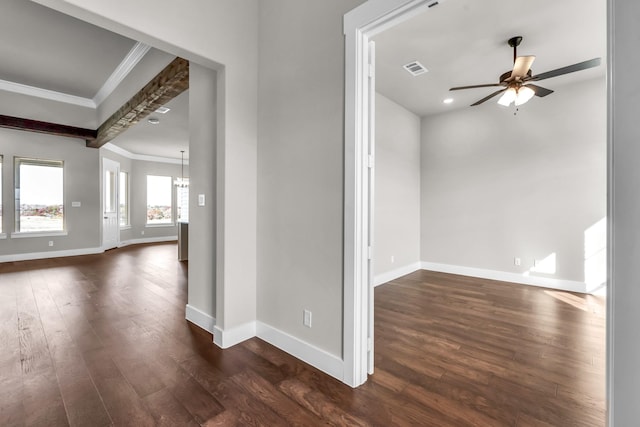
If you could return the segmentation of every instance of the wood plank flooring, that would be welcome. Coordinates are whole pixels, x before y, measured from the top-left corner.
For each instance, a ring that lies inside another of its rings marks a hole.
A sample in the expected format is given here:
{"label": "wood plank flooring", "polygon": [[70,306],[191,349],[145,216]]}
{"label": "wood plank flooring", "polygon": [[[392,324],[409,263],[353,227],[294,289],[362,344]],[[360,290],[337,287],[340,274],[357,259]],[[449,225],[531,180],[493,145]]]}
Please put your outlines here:
{"label": "wood plank flooring", "polygon": [[354,390],[256,338],[223,351],[212,345],[212,336],[185,321],[187,265],[178,262],[175,243],[126,247],[98,255],[0,264],[0,426],[235,426],[326,425],[349,426],[603,426],[605,421],[605,339],[604,300],[595,297],[424,271],[417,272],[376,288],[375,339],[376,372],[364,386]]}

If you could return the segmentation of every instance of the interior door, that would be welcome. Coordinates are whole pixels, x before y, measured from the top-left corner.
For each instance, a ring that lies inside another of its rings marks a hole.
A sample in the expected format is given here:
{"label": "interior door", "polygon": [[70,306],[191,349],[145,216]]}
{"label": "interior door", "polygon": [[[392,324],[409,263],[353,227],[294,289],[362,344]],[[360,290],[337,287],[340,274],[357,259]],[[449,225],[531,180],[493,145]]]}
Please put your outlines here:
{"label": "interior door", "polygon": [[118,187],[119,171],[120,167],[119,163],[109,159],[103,158],[103,165],[103,216],[102,245],[104,250],[112,249],[117,247],[119,243],[119,238],[118,197]]}

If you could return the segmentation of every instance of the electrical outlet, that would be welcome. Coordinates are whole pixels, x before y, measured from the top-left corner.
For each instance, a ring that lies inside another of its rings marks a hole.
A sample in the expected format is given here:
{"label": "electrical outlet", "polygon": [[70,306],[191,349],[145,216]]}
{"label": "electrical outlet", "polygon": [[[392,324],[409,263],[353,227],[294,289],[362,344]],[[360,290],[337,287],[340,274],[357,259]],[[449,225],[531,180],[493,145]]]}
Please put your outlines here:
{"label": "electrical outlet", "polygon": [[49,241],[48,244],[49,248],[50,247],[54,246],[54,242],[53,241]]}
{"label": "electrical outlet", "polygon": [[143,229],[141,232],[141,235],[144,235],[145,233]]}
{"label": "electrical outlet", "polygon": [[311,328],[312,324],[312,315],[311,311],[307,310],[304,310],[303,322],[304,326]]}
{"label": "electrical outlet", "polygon": [[395,256],[392,255],[391,258],[391,263],[394,263],[395,261]]}
{"label": "electrical outlet", "polygon": [[520,266],[521,264],[521,259],[519,257],[515,257],[514,260],[514,265],[516,266]]}

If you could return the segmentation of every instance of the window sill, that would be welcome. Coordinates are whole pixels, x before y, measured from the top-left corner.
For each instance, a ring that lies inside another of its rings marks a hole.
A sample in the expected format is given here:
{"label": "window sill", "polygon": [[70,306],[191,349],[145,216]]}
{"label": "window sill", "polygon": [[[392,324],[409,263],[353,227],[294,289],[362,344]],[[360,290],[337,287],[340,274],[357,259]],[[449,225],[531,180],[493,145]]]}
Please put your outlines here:
{"label": "window sill", "polygon": [[174,227],[177,225],[174,223],[169,223],[165,224],[147,224],[146,223],[145,228],[163,228]]}
{"label": "window sill", "polygon": [[120,230],[128,230],[132,228],[132,226],[130,225],[121,225],[120,228]]}
{"label": "window sill", "polygon": [[44,231],[40,232],[15,232],[11,233],[11,239],[20,238],[30,238],[47,237],[66,236],[68,235],[67,231]]}

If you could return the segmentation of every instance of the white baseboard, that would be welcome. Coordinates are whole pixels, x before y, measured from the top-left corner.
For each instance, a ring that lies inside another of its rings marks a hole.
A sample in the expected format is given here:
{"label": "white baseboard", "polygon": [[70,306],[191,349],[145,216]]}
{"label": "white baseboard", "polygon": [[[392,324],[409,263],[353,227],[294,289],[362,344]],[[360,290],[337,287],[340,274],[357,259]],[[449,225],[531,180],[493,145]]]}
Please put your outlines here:
{"label": "white baseboard", "polygon": [[13,262],[31,260],[53,258],[76,256],[96,254],[105,252],[102,248],[84,248],[80,249],[64,250],[56,251],[38,252],[34,252],[19,254],[4,255],[0,256],[0,262]]}
{"label": "white baseboard", "polygon": [[418,261],[409,265],[395,269],[391,271],[380,274],[375,276],[373,285],[378,286],[385,283],[403,276],[414,272],[422,268],[422,263]]}
{"label": "white baseboard", "polygon": [[213,334],[214,332],[214,327],[216,322],[215,318],[192,306],[188,304],[186,305],[185,316],[186,320],[187,320],[199,327]]}
{"label": "white baseboard", "polygon": [[214,326],[213,336],[214,334],[214,343],[219,347],[225,349],[240,343],[256,336],[256,322],[249,322],[239,326],[222,330],[218,326]]}
{"label": "white baseboard", "polygon": [[587,293],[587,285],[583,282],[536,276],[531,276],[515,273],[477,268],[435,263],[422,261],[422,269],[459,275],[475,277],[534,286],[550,288],[560,290],[583,293]]}
{"label": "white baseboard", "polygon": [[343,382],[344,378],[344,363],[342,359],[273,327],[258,321],[257,324],[257,336],[263,340],[303,361],[337,379]]}
{"label": "white baseboard", "polygon": [[122,241],[118,244],[118,247],[123,247],[135,244],[156,243],[175,241],[178,241],[178,236],[162,236],[160,237],[155,237],[145,238],[133,239]]}

